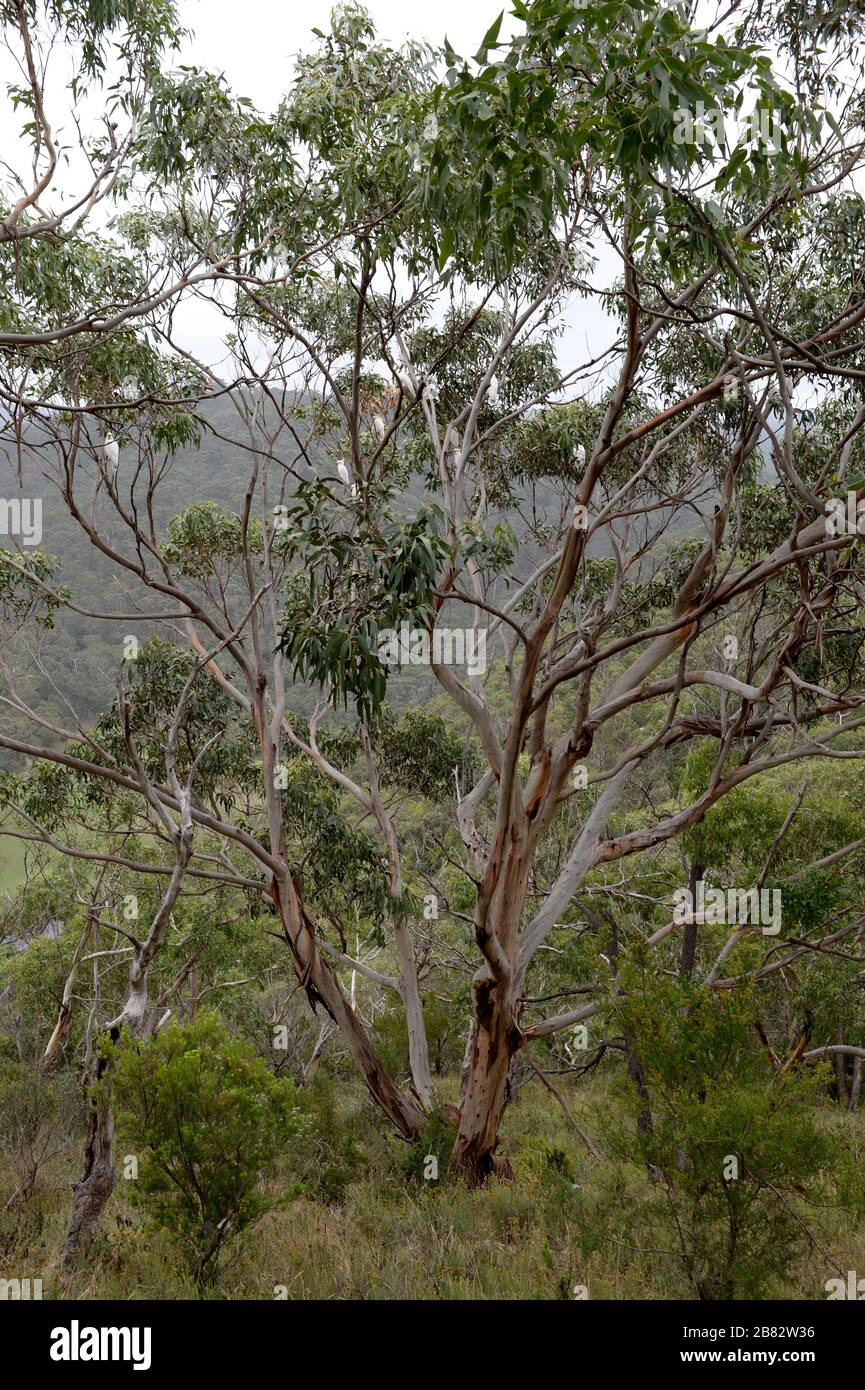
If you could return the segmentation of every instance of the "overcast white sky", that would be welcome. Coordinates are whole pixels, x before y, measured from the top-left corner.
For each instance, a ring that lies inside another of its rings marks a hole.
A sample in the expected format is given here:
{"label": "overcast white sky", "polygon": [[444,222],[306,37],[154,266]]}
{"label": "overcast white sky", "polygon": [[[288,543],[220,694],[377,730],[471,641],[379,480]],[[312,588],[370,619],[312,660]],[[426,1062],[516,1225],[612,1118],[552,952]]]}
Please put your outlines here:
{"label": "overcast white sky", "polygon": [[[233,87],[265,110],[275,105],[284,91],[293,56],[317,42],[311,32],[314,27],[328,31],[333,0],[238,0],[181,0],[178,7],[183,24],[196,34],[183,59],[224,71]],[[474,52],[491,23],[506,5],[505,0],[414,0],[413,5],[401,0],[365,0],[365,8],[371,13],[381,37],[396,45],[408,36],[440,43],[446,33],[457,52]]]}

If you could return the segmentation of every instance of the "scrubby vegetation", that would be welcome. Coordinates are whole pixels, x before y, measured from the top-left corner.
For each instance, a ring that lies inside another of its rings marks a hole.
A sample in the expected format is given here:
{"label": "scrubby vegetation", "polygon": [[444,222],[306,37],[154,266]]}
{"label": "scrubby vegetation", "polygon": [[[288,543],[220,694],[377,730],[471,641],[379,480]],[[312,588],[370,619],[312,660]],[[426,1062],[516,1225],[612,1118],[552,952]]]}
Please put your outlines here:
{"label": "scrubby vegetation", "polygon": [[[287,1138],[271,1170],[262,1176],[259,1196],[268,1210],[225,1250],[213,1279],[202,1292],[191,1272],[176,1228],[149,1223],[132,1197],[133,1181],[118,1180],[90,1261],[64,1281],[53,1263],[64,1230],[75,1166],[68,1155],[53,1158],[26,1202],[0,1216],[0,1262],[7,1277],[26,1271],[44,1279],[44,1297],[106,1298],[391,1299],[664,1299],[697,1297],[681,1255],[679,1229],[666,1186],[650,1176],[636,1140],[620,1155],[605,1120],[621,1113],[622,1091],[612,1076],[594,1074],[581,1084],[558,1076],[555,1083],[580,1127],[604,1147],[604,1163],[593,1160],[555,1099],[535,1079],[524,1084],[509,1112],[504,1144],[517,1182],[493,1178],[483,1190],[470,1191],[441,1165],[439,1181],[423,1180],[424,1159],[432,1152],[445,1159],[454,1129],[435,1125],[411,1150],[386,1135],[348,1076],[339,1073],[327,1082],[342,1098],[339,1112],[330,1111],[322,1137],[316,1105],[300,1136]],[[797,1192],[785,1194],[799,1238],[758,1263],[760,1296],[810,1300],[825,1298],[828,1278],[865,1265],[865,1233],[831,1182],[816,1206]],[[861,1116],[845,1117],[828,1100],[809,1114],[808,1137],[816,1130],[820,1146],[842,1147],[860,1168],[865,1157],[865,1132]],[[726,1228],[715,1207],[703,1215],[700,1254],[708,1253]],[[738,1259],[733,1269],[737,1294],[755,1287]],[[693,1197],[692,1179],[686,1177],[681,1203]],[[450,1078],[444,1092],[455,1098],[458,1079]],[[4,1190],[12,1179],[4,1168]]]}

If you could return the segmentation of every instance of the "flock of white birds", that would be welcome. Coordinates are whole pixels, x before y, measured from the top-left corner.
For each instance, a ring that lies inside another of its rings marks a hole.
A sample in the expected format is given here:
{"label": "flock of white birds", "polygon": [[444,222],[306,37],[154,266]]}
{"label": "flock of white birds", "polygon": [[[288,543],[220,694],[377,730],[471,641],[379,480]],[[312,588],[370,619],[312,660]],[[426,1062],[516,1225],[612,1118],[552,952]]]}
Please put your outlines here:
{"label": "flock of white birds", "polygon": [[[100,447],[100,454],[105,473],[108,479],[113,482],[116,475],[119,463],[120,449],[117,440],[111,437],[106,437]],[[336,471],[341,482],[353,497],[357,494],[357,486],[344,459],[340,458],[336,462]],[[397,379],[404,393],[414,398],[417,394],[417,389],[410,371],[406,368],[396,371]],[[388,424],[382,414],[378,413],[373,416],[373,426],[377,440],[382,443],[388,435]],[[499,383],[496,376],[492,374],[487,390],[487,400],[490,406],[494,408],[499,404]],[[438,395],[438,386],[433,378],[423,387],[423,393],[428,400],[435,401]]]}

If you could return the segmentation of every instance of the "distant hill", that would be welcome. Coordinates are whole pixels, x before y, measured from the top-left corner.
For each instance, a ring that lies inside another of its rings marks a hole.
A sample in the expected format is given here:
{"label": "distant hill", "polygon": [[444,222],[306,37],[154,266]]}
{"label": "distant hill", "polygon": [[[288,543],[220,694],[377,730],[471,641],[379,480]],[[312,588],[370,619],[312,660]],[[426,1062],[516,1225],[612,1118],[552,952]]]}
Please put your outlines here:
{"label": "distant hill", "polygon": [[[157,626],[147,624],[146,613],[171,606],[144,592],[140,584],[92,546],[53,488],[47,487],[36,463],[21,459],[22,484],[18,481],[19,459],[6,448],[0,451],[0,498],[41,496],[43,521],[42,550],[60,560],[56,581],[72,590],[76,606],[84,610],[142,614],[140,622],[110,623],[70,611],[59,612],[54,631],[38,635],[38,651],[33,651],[31,630],[13,642],[7,654],[20,695],[50,721],[69,727],[72,720],[68,700],[84,724],[94,719],[113,700],[121,660],[123,636],[132,631],[142,640]],[[221,397],[205,403],[199,411],[205,425],[199,448],[181,448],[171,461],[156,492],[153,512],[158,535],[164,538],[169,520],[197,501],[211,499],[239,512],[248,480],[249,455],[230,441],[243,437],[243,426],[229,397]],[[439,686],[428,670],[410,667],[393,679],[390,696],[398,708],[433,695]],[[129,542],[104,495],[97,501],[97,514],[121,552],[130,553]],[[23,738],[32,738],[33,725],[8,708],[0,710],[3,729]],[[132,447],[120,450],[119,477],[128,481],[139,464]],[[405,489],[405,510],[409,513],[421,504],[425,494],[419,480]],[[312,711],[311,690],[297,685],[292,703],[300,713]],[[80,505],[89,502],[89,493],[82,489]]]}
{"label": "distant hill", "polygon": [[[87,725],[113,700],[122,659],[122,638],[131,630],[142,640],[154,629],[146,621],[147,610],[166,609],[90,544],[54,489],[47,487],[35,463],[22,461],[22,495],[43,498],[43,550],[60,560],[57,582],[70,588],[79,609],[124,613],[141,612],[141,621],[112,624],[66,610],[57,615],[55,630],[38,637],[38,651],[33,651],[31,631],[13,642],[5,657],[13,669],[19,693],[47,719],[67,727],[73,722],[69,704]],[[223,396],[204,403],[199,411],[204,428],[199,448],[181,448],[170,462],[157,490],[153,510],[157,533],[164,538],[170,518],[200,500],[211,499],[239,512],[248,480],[249,456],[232,440],[244,437],[244,426],[230,397]],[[391,679],[388,698],[397,709],[438,696],[440,686],[424,667],[408,667]],[[9,498],[19,493],[17,456],[0,449],[0,497]],[[129,553],[129,543],[103,494],[97,502],[97,513],[120,550]],[[32,724],[6,707],[0,713],[3,728],[22,738],[32,738]],[[559,515],[552,489],[541,484],[534,489],[534,511]],[[513,567],[520,576],[528,576],[540,557],[535,545],[522,546]],[[426,497],[421,479],[412,479],[404,491],[405,512],[412,513]],[[128,483],[139,463],[132,447],[121,450],[118,475]],[[312,710],[312,691],[298,684],[291,703],[299,713]],[[464,623],[464,606],[455,604],[442,620],[447,627]],[[276,412],[271,404],[264,412],[265,426],[274,422]],[[604,542],[592,547],[599,554],[610,553]],[[519,518],[513,517],[516,534],[525,530]],[[493,515],[491,525],[504,515]]]}

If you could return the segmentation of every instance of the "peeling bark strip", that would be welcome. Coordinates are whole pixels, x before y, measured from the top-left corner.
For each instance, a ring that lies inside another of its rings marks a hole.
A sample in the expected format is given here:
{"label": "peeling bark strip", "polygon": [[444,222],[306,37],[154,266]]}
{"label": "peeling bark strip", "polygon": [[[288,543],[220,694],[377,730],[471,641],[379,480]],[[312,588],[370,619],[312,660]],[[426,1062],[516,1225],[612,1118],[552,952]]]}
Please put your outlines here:
{"label": "peeling bark strip", "polygon": [[529,860],[526,856],[526,839],[509,840],[502,864],[491,864],[478,893],[475,920],[475,934],[478,945],[486,958],[473,979],[474,1019],[463,1083],[459,1129],[451,1163],[473,1184],[481,1183],[493,1170],[509,1176],[511,1166],[496,1153],[501,1122],[508,1098],[508,1082],[512,1057],[524,1042],[514,990],[514,963],[520,918],[527,893]]}
{"label": "peeling bark strip", "polygon": [[272,881],[272,895],[292,957],[298,980],[303,984],[313,1010],[321,1003],[338,1028],[354,1062],[370,1092],[404,1138],[412,1139],[423,1124],[423,1111],[400,1091],[387,1073],[370,1042],[361,1022],[346,998],[335,974],[315,946],[313,926],[303,909],[294,884],[286,867],[281,879],[275,876]]}
{"label": "peeling bark strip", "polygon": [[514,1035],[512,1015],[506,1001],[498,999],[496,983],[485,977],[486,967],[482,967],[474,983],[476,1019],[466,1081],[462,1097],[460,1125],[452,1157],[453,1166],[464,1174],[471,1183],[481,1183],[494,1170],[502,1171],[503,1165],[496,1155],[500,1125],[505,1106]]}

